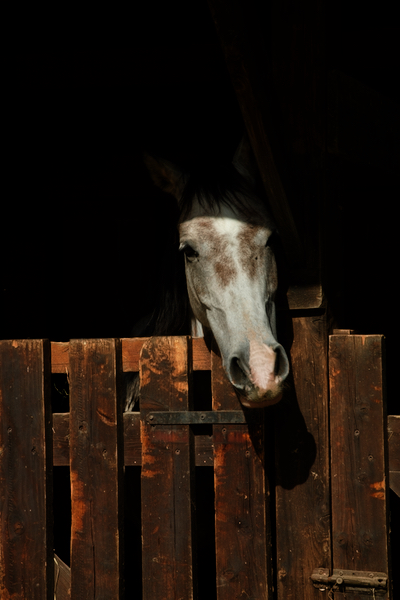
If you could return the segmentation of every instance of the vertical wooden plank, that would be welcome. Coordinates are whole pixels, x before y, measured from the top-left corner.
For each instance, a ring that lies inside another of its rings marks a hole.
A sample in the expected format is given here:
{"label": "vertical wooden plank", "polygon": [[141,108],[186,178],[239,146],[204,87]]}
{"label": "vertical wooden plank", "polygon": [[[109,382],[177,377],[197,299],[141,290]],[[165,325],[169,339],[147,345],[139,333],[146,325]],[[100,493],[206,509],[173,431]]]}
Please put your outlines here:
{"label": "vertical wooden plank", "polygon": [[400,498],[400,415],[388,415],[388,449],[389,471],[389,481],[390,487]]}
{"label": "vertical wooden plank", "polygon": [[[330,394],[331,440],[332,504],[333,548],[333,568],[338,569],[389,573],[388,480],[385,391],[384,368],[384,338],[380,335],[335,335],[330,337]],[[354,594],[354,599],[371,598],[370,594]],[[345,598],[345,594],[335,593],[335,598]],[[383,597],[391,598],[390,592]]]}
{"label": "vertical wooden plank", "polygon": [[144,420],[148,411],[167,410],[186,410],[190,409],[191,349],[191,339],[183,337],[160,337],[148,340],[142,348],[140,365],[141,393],[142,486],[143,594],[143,600],[190,600],[197,597],[193,527],[194,455],[194,439],[189,425],[166,426],[154,426],[146,424]]}
{"label": "vertical wooden plank", "polygon": [[72,515],[71,546],[71,597],[81,600],[90,599],[114,600],[123,597],[122,570],[122,476],[123,454],[122,404],[116,397],[122,369],[120,340],[71,340],[70,345],[70,452]]}
{"label": "vertical wooden plank", "polygon": [[319,318],[311,317],[293,317],[293,341],[291,351],[291,361],[293,381],[289,383],[281,402],[273,408],[274,416],[276,476],[277,587],[279,600],[308,600],[320,598],[320,592],[313,588],[310,577],[315,567],[330,568],[330,510],[328,401],[327,346],[326,322],[323,316]]}
{"label": "vertical wooden plank", "polygon": [[52,497],[52,447],[50,389],[50,346],[47,340],[0,341],[0,565],[0,593],[2,600],[50,600],[53,596],[54,575],[53,562]]}
{"label": "vertical wooden plank", "polygon": [[[215,501],[217,596],[218,600],[230,600],[234,598],[251,598],[255,600],[264,600],[272,597],[271,552],[269,518],[269,493],[264,468],[263,425],[264,411],[255,409],[250,414],[255,423],[251,425],[213,425]],[[213,410],[239,410],[241,405],[223,370],[220,357],[213,351],[212,356],[212,390]]]}

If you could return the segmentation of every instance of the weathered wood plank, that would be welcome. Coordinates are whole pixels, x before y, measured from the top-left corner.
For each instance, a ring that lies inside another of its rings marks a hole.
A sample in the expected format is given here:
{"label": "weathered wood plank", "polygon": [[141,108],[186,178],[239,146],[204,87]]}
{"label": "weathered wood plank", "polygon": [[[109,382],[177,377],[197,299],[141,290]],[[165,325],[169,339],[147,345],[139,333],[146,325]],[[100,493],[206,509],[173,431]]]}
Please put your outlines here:
{"label": "weathered wood plank", "polygon": [[99,598],[112,600],[121,597],[123,587],[122,578],[122,497],[121,490],[123,455],[122,406],[118,407],[117,394],[121,369],[121,350],[119,340],[71,340],[69,355],[70,397],[70,458],[72,514],[71,539],[71,596],[81,600]]}
{"label": "weathered wood plank", "polygon": [[190,426],[186,425],[172,426],[154,426],[145,424],[144,419],[148,410],[186,410],[190,408],[189,382],[191,378],[191,339],[182,337],[149,339],[142,348],[140,367],[141,390],[142,493],[143,600],[167,600],[183,598],[189,600],[197,597],[196,563],[194,555],[193,514],[194,507],[192,495],[194,491],[194,442]]}
{"label": "weathered wood plank", "polygon": [[139,363],[140,353],[144,343],[146,342],[148,338],[122,338],[122,355],[123,371],[126,372],[132,371],[137,373],[139,370]]}
{"label": "weathered wood plank", "polygon": [[388,415],[388,450],[389,472],[389,480],[390,488],[400,497],[400,415]]}
{"label": "weathered wood plank", "polygon": [[279,600],[308,600],[319,598],[320,592],[312,587],[310,576],[316,566],[330,568],[330,517],[329,462],[328,396],[326,323],[324,317],[318,318],[301,317],[292,319],[293,339],[291,350],[292,379],[281,401],[272,411],[275,436],[276,496],[277,587]]}
{"label": "weathered wood plank", "polygon": [[[122,367],[124,372],[139,372],[139,360],[142,347],[148,338],[121,338],[122,348]],[[69,342],[51,342],[52,373],[68,373],[69,359]],[[211,364],[210,353],[203,338],[193,338],[193,370],[211,370]]]}
{"label": "weathered wood plank", "polygon": [[139,466],[142,462],[142,449],[140,435],[140,412],[135,412],[133,413],[126,413],[123,415],[124,431],[124,462],[125,466]]}
{"label": "weathered wood plank", "polygon": [[[333,568],[360,571],[387,573],[391,581],[389,570],[388,480],[385,391],[384,368],[384,337],[379,335],[330,335],[329,353],[331,437],[332,509],[333,547]],[[355,598],[366,598],[371,596],[356,593]],[[390,592],[383,597],[391,598]],[[346,597],[338,593],[339,598]]]}
{"label": "weathered wood plank", "polygon": [[[214,451],[215,519],[217,588],[217,600],[230,600],[234,598],[250,598],[257,600],[272,598],[272,565],[268,497],[268,483],[264,472],[263,421],[264,411],[259,409],[259,420],[256,425],[213,425]],[[212,394],[213,410],[241,410],[241,405],[223,370],[220,357],[212,352]]]}
{"label": "weathered wood plank", "polygon": [[[124,425],[124,464],[127,466],[141,466],[140,417],[140,413],[135,412],[133,413],[124,413],[123,417]],[[69,466],[69,413],[53,413],[53,466]],[[388,415],[388,436],[389,446],[388,450],[389,458],[389,469],[390,473],[400,472],[400,416],[394,415]],[[213,454],[213,440],[212,436],[206,435],[195,435],[195,456],[196,466],[212,466],[214,461]]]}
{"label": "weathered wood plank", "polygon": [[52,448],[50,384],[50,346],[47,340],[0,341],[0,344],[0,550],[0,595],[3,600],[52,600],[54,584],[52,512]]}
{"label": "weathered wood plank", "polygon": [[51,369],[52,373],[60,373],[64,374],[68,373],[69,357],[69,342],[51,342]]}
{"label": "weathered wood plank", "polygon": [[[123,416],[124,428],[124,466],[141,466],[142,460],[140,433],[140,413],[125,413]],[[69,466],[69,413],[53,413],[53,462],[54,466]],[[206,435],[195,435],[195,462],[196,466],[213,466],[214,462],[213,451],[213,440],[212,436]]]}
{"label": "weathered wood plank", "polygon": [[400,415],[388,415],[388,437],[389,459],[389,471],[400,471]]}

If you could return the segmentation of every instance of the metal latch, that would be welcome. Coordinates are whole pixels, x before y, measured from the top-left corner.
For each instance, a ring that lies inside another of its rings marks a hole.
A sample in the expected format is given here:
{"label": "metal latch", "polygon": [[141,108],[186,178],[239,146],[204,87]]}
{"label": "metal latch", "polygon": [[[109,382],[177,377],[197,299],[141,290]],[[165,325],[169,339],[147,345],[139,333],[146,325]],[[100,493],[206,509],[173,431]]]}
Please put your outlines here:
{"label": "metal latch", "polygon": [[220,411],[156,411],[145,414],[144,420],[147,424],[156,425],[187,425],[210,424],[243,424],[249,422],[242,410],[235,411],[231,410],[226,411],[222,410]]}
{"label": "metal latch", "polygon": [[347,570],[333,569],[332,575],[329,575],[329,569],[324,568],[314,569],[311,577],[314,587],[321,589],[335,589],[341,592],[352,592],[376,594],[387,592],[387,583],[388,577],[386,573],[378,572],[359,571]]}

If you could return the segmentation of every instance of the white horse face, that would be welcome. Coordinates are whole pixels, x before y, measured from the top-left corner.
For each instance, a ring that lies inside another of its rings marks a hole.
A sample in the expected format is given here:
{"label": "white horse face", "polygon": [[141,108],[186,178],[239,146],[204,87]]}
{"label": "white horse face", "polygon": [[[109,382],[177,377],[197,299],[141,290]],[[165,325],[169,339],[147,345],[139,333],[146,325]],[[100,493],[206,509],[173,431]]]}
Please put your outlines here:
{"label": "white horse face", "polygon": [[276,340],[276,331],[274,297],[277,286],[277,276],[275,260],[269,241],[273,232],[273,225],[267,214],[258,213],[258,218],[251,222],[242,219],[230,209],[224,207],[218,215],[201,214],[197,209],[179,226],[180,248],[185,254],[185,270],[190,303],[195,317],[203,326],[211,329],[219,347],[226,373],[230,381],[239,392],[243,405],[250,407],[271,405],[279,401],[282,395],[282,384],[288,373],[288,361],[284,349]]}
{"label": "white horse face", "polygon": [[[222,202],[208,209],[210,203],[194,195],[189,209],[179,223],[180,249],[185,255],[185,266],[187,286],[191,308],[196,319],[205,327],[211,329],[219,347],[225,371],[229,380],[240,394],[242,405],[249,407],[260,407],[275,404],[282,397],[282,385],[289,372],[289,364],[284,348],[276,341],[276,329],[274,297],[277,287],[277,275],[275,259],[270,243],[275,228],[270,217],[260,201],[251,193],[244,193],[247,186],[243,186],[243,190],[235,192],[233,196],[228,191]],[[187,179],[183,173],[169,162],[158,160],[148,156],[146,162],[154,182],[161,188],[175,196],[182,209],[182,195]],[[249,144],[244,140],[239,147],[233,162],[235,169],[248,183],[252,183],[252,178],[249,174]]]}

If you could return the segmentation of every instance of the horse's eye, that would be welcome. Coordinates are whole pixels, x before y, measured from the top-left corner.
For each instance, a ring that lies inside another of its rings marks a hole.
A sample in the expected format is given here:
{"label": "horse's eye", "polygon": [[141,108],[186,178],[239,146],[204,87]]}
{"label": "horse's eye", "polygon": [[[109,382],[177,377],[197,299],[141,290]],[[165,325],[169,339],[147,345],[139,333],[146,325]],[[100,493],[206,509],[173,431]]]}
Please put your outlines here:
{"label": "horse's eye", "polygon": [[198,252],[193,249],[190,245],[186,244],[180,249],[184,252],[184,253],[187,259],[192,260],[198,257],[199,256]]}

